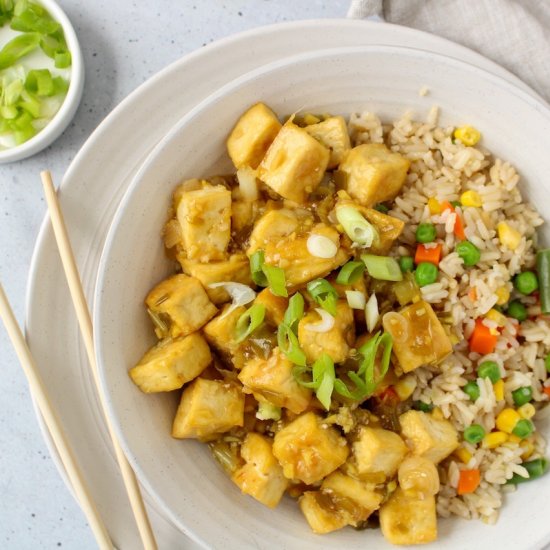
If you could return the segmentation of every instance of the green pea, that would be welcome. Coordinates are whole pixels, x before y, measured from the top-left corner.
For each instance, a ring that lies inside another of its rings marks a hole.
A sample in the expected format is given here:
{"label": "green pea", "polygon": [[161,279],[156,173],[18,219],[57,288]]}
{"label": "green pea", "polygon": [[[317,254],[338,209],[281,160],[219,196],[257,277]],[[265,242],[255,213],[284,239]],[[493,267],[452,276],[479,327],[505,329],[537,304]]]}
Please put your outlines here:
{"label": "green pea", "polygon": [[389,210],[389,209],[385,204],[381,203],[378,204],[374,206],[374,210],[375,209],[380,212],[386,214]]}
{"label": "green pea", "polygon": [[415,401],[413,404],[413,408],[420,411],[425,412],[427,413],[432,411],[434,407],[433,404],[424,402],[422,401]]}
{"label": "green pea", "polygon": [[545,367],[548,373],[549,371],[550,373],[550,354],[546,356],[545,361]]}
{"label": "green pea", "polygon": [[507,315],[521,322],[525,321],[527,318],[527,311],[524,305],[518,300],[513,300],[509,305],[507,311]]}
{"label": "green pea", "polygon": [[527,386],[516,389],[512,393],[513,400],[516,406],[521,406],[531,401],[532,399],[532,387]]}
{"label": "green pea", "polygon": [[538,279],[535,273],[531,271],[525,271],[515,276],[514,281],[514,286],[517,291],[525,295],[529,295],[536,291],[539,287]]}
{"label": "green pea", "polygon": [[478,384],[474,381],[469,381],[462,389],[469,397],[471,400],[475,402],[480,396],[480,390]]}
{"label": "green pea", "polygon": [[479,261],[481,256],[480,250],[472,243],[468,241],[462,241],[456,245],[455,250],[458,254],[463,260],[465,266],[472,266],[476,265]]}
{"label": "green pea", "polygon": [[523,439],[526,438],[532,434],[534,430],[534,425],[530,420],[526,419],[520,419],[516,424],[512,432],[515,435]]}
{"label": "green pea", "polygon": [[450,204],[455,208],[460,207],[462,206],[461,202],[457,200],[452,200]]}
{"label": "green pea", "polygon": [[422,243],[428,243],[433,241],[436,237],[436,230],[435,226],[431,223],[420,223],[416,231],[416,238],[417,242]]}
{"label": "green pea", "polygon": [[399,265],[402,272],[408,272],[413,271],[414,267],[414,261],[412,257],[408,256],[403,256],[399,258]]}
{"label": "green pea", "polygon": [[497,363],[493,361],[485,361],[478,365],[477,371],[479,378],[489,378],[493,384],[501,379],[500,369]]}
{"label": "green pea", "polygon": [[429,262],[422,262],[418,264],[415,273],[415,279],[417,283],[420,287],[436,282],[438,275],[439,271],[437,267],[433,264]]}
{"label": "green pea", "polygon": [[485,430],[481,425],[477,424],[473,424],[464,430],[464,440],[472,444],[476,444],[482,441],[485,435]]}

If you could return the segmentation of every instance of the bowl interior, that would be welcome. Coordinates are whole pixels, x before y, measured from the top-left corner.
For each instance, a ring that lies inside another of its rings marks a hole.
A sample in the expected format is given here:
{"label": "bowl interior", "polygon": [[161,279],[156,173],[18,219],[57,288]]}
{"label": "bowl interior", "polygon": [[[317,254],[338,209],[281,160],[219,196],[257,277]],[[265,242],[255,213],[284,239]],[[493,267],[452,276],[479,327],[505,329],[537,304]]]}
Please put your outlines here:
{"label": "bowl interior", "polygon": [[[131,382],[126,372],[155,341],[142,301],[151,287],[172,272],[172,266],[164,255],[160,231],[164,223],[172,189],[182,179],[232,171],[225,150],[225,139],[240,114],[257,100],[269,104],[280,116],[302,110],[348,115],[354,111],[370,110],[388,122],[412,108],[417,119],[425,118],[434,103],[441,107],[440,124],[473,124],[483,133],[484,143],[496,156],[511,161],[521,173],[524,198],[538,205],[543,215],[549,189],[550,158],[544,145],[550,125],[550,113],[545,106],[503,80],[454,59],[417,50],[392,47],[363,47],[321,51],[286,59],[254,71],[219,90],[181,120],[152,153],[130,187],[118,211],[110,231],[100,265],[94,314],[96,349],[104,388],[121,441],[142,483],[179,528],[207,547],[310,548],[358,548],[375,543],[377,548],[391,548],[378,531],[358,532],[349,528],[320,538],[312,534],[297,507],[288,497],[273,511],[242,495],[212,459],[205,445],[192,441],[176,441],[169,435],[179,395],[143,395]],[[508,496],[497,527],[455,519],[440,521],[440,540],[431,547],[482,549],[490,536],[502,549],[539,548],[550,539],[550,529],[537,512],[544,508],[546,490],[550,490],[550,475]],[[418,90],[428,85],[430,93],[422,98]]]}

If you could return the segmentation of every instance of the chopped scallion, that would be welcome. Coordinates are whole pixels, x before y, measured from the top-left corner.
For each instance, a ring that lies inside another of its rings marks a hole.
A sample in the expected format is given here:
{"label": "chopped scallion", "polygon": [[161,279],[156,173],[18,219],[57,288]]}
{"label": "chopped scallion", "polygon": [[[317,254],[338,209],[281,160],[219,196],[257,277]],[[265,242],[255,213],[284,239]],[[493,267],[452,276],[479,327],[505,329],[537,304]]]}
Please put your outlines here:
{"label": "chopped scallion", "polygon": [[365,264],[370,276],[375,279],[398,282],[404,278],[398,262],[394,258],[385,256],[378,256],[370,254],[364,254],[360,257]]}
{"label": "chopped scallion", "polygon": [[286,280],[284,271],[282,268],[265,264],[264,263],[262,270],[267,280],[267,285],[273,294],[278,296],[287,297],[288,293],[286,287]]}
{"label": "chopped scallion", "polygon": [[329,282],[324,279],[316,279],[307,283],[307,290],[312,298],[314,299],[319,306],[334,316],[336,315],[337,311],[336,306],[339,296],[337,291]]}
{"label": "chopped scallion", "polygon": [[356,208],[349,206],[336,206],[336,216],[338,221],[343,227],[345,232],[352,241],[363,247],[370,247],[379,238],[378,233],[374,226],[364,218]]}
{"label": "chopped scallion", "polygon": [[[335,375],[334,362],[328,354],[324,353],[318,357],[311,369],[304,367],[295,367],[293,373],[299,384],[303,386],[314,390],[318,399],[327,411],[330,409],[332,393],[334,389]],[[307,373],[311,373],[311,381],[303,379],[303,375]]]}
{"label": "chopped scallion", "polygon": [[306,366],[306,357],[303,351],[300,347],[297,335],[293,331],[293,330],[284,323],[278,326],[277,337],[278,346],[282,353],[293,363],[300,366]]}
{"label": "chopped scallion", "polygon": [[353,283],[360,279],[364,272],[366,267],[364,263],[359,261],[350,261],[343,266],[340,271],[336,279],[336,283],[345,285]]}
{"label": "chopped scallion", "polygon": [[247,338],[263,323],[265,315],[265,305],[258,303],[256,303],[249,308],[246,312],[241,315],[237,321],[235,329],[236,333],[236,342],[241,342]]}
{"label": "chopped scallion", "polygon": [[293,331],[296,332],[299,320],[303,317],[304,311],[304,300],[302,295],[298,292],[292,296],[289,300],[288,306],[284,314],[283,323]]}
{"label": "chopped scallion", "polygon": [[249,259],[250,266],[251,276],[255,284],[264,287],[268,284],[266,276],[263,271],[264,259],[264,254],[263,250],[258,250],[252,254]]}

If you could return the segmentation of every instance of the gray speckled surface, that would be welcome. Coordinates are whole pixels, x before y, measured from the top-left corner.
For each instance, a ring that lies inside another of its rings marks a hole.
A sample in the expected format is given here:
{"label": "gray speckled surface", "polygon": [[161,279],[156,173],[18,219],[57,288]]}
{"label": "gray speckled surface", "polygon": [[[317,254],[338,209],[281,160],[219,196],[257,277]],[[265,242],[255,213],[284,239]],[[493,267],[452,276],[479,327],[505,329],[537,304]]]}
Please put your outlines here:
{"label": "gray speckled surface", "polygon": [[[80,147],[103,118],[129,93],[152,75],[176,59],[216,39],[253,27],[288,20],[345,16],[349,0],[195,0],[158,0],[146,3],[128,0],[97,0],[93,2],[62,0],[61,5],[76,28],[83,52],[86,68],[86,81],[82,103],[72,124],[52,146],[32,158],[9,165],[0,166],[0,278],[20,322],[24,320],[26,282],[33,248],[45,208],[39,176],[40,170],[49,168],[58,182]],[[20,550],[42,548],[94,548],[95,544],[84,518],[60,477],[43,441],[34,413],[26,384],[3,327],[0,336],[0,548]],[[51,322],[64,322],[53,313]]]}

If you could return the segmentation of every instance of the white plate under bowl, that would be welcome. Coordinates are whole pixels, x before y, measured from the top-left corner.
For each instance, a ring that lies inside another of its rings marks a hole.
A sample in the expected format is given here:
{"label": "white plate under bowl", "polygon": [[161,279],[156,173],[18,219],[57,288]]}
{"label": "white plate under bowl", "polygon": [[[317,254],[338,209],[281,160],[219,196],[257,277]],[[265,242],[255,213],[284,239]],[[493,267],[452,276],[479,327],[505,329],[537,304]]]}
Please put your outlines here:
{"label": "white plate under bowl", "polygon": [[[485,143],[497,156],[512,161],[524,177],[523,188],[526,198],[541,206],[548,204],[550,158],[546,153],[546,136],[550,128],[550,112],[546,106],[504,80],[457,60],[417,50],[386,47],[364,47],[315,52],[262,67],[222,88],[184,117],[149,156],[123,199],[110,230],[100,264],[95,304],[96,349],[104,387],[119,435],[141,482],[156,498],[169,518],[206,547],[240,547],[310,549],[318,547],[321,539],[311,533],[294,502],[287,498],[273,511],[242,495],[212,459],[206,447],[198,442],[173,440],[169,433],[177,401],[177,395],[144,395],[129,381],[127,370],[155,340],[142,304],[148,289],[171,272],[159,235],[168,208],[171,190],[181,179],[225,172],[230,168],[223,143],[238,116],[252,103],[263,100],[281,115],[301,110],[347,114],[360,109],[372,110],[388,121],[411,108],[422,118],[429,109],[417,91],[425,85],[431,89],[431,100],[441,106],[442,124],[474,123],[482,132]],[[508,500],[497,528],[456,519],[440,522],[440,538],[433,548],[474,550],[484,548],[489,537],[501,549],[540,549],[550,536],[546,519],[532,511],[544,509],[546,492],[550,489],[550,476],[539,481],[525,486]],[[389,548],[378,531],[360,532],[346,529],[322,538],[323,548],[358,548],[375,543],[378,548]]]}

